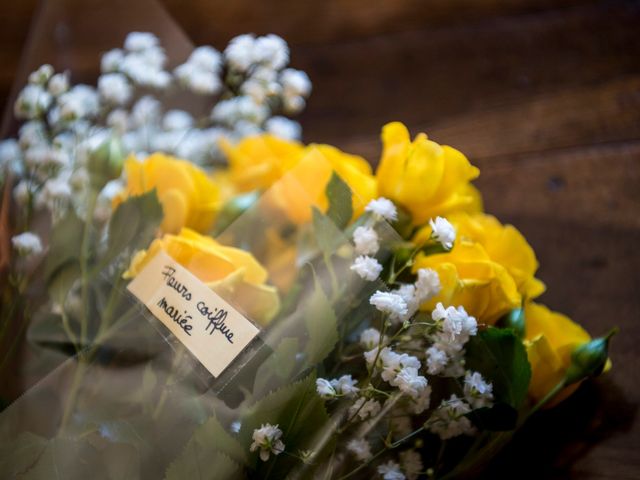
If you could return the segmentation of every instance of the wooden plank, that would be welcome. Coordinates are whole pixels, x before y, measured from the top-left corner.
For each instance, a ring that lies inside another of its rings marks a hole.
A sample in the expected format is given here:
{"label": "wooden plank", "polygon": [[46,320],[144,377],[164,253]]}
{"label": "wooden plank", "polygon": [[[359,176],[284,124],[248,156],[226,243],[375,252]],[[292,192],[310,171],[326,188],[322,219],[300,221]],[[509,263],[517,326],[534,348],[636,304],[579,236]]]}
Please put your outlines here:
{"label": "wooden plank", "polygon": [[[364,41],[310,48],[293,53],[294,64],[309,71],[316,87],[311,97],[308,110],[302,117],[307,139],[320,142],[332,141],[344,145],[355,137],[376,138],[382,122],[400,119],[410,125],[446,129],[447,135],[469,116],[467,134],[473,133],[491,112],[501,114],[503,110],[516,109],[518,103],[547,98],[553,103],[567,95],[567,108],[575,108],[575,103],[599,101],[600,85],[622,76],[640,74],[640,36],[636,33],[640,18],[640,8],[590,6],[557,12],[516,18],[488,20],[482,23],[440,30],[424,30],[374,38]],[[624,109],[623,100],[636,106],[635,93],[631,91],[619,102],[613,92],[611,99]],[[585,103],[577,106],[588,112],[589,106],[599,109],[600,104]],[[514,110],[516,115],[532,113]],[[524,127],[522,119],[518,118],[518,124]],[[580,96],[575,92],[586,88]]]}
{"label": "wooden plank", "polygon": [[273,0],[257,2],[250,0],[236,0],[232,2],[221,0],[194,0],[189,3],[189,9],[182,0],[162,0],[167,8],[197,42],[213,41],[223,43],[240,32],[275,33],[283,35],[293,44],[304,44],[342,41],[382,34],[439,26],[465,23],[490,17],[512,15],[549,10],[556,10],[570,6],[591,3],[586,0],[492,0],[487,1],[467,0],[396,0],[392,2],[364,0],[325,0],[321,2],[313,0]]}
{"label": "wooden plank", "polygon": [[476,183],[484,195],[486,210],[499,216],[524,216],[572,224],[589,225],[603,229],[610,228],[640,231],[640,142],[617,144],[594,147],[572,149],[498,160],[491,159],[475,162],[482,172]]}
{"label": "wooden plank", "polygon": [[[640,139],[640,75],[634,75],[593,85],[534,96],[506,106],[474,112],[445,119],[420,126],[411,126],[412,133],[423,131],[439,143],[452,145],[462,151],[474,162],[487,158],[511,156],[562,148],[568,148],[602,143],[635,140]],[[348,152],[360,154],[374,162],[379,158],[380,144],[376,135],[354,139],[343,140],[338,144]]]}

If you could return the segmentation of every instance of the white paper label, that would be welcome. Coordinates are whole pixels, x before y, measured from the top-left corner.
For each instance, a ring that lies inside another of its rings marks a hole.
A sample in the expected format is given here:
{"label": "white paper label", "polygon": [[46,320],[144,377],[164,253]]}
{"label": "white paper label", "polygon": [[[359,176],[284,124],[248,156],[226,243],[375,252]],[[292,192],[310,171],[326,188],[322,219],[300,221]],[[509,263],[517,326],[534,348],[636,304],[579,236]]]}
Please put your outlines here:
{"label": "white paper label", "polygon": [[153,258],[126,288],[134,295],[187,347],[212,375],[219,376],[224,370],[258,333],[257,327],[187,270],[162,251]]}

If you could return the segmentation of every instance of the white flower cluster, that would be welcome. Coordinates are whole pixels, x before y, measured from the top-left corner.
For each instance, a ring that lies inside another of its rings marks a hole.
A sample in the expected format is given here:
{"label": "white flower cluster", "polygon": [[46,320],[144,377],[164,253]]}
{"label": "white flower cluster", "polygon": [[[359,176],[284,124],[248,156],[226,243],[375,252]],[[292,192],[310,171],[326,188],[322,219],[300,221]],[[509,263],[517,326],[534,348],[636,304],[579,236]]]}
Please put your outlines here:
{"label": "white flower cluster", "polygon": [[345,396],[350,397],[355,395],[360,390],[357,386],[357,381],[353,379],[351,375],[344,375],[337,379],[327,380],[322,378],[316,379],[316,388],[319,395],[323,398],[328,399],[335,398],[339,396]]}
{"label": "white flower cluster", "polygon": [[255,429],[252,435],[253,442],[250,447],[250,451],[253,452],[259,450],[260,459],[265,462],[269,459],[271,453],[278,455],[285,450],[285,446],[281,439],[283,432],[278,427],[267,423],[262,425],[260,429]]}
{"label": "white flower cluster", "polygon": [[30,232],[25,232],[12,237],[11,241],[14,249],[22,256],[28,257],[35,256],[41,253],[43,249],[40,238],[37,234]]}
{"label": "white flower cluster", "polygon": [[[11,171],[17,179],[13,196],[25,214],[35,208],[49,210],[54,221],[62,217],[71,206],[81,218],[85,216],[90,177],[87,164],[92,152],[113,137],[119,138],[125,154],[133,153],[141,158],[152,152],[163,152],[207,166],[224,160],[218,144],[223,137],[234,141],[265,131],[286,138],[300,138],[300,125],[282,115],[302,109],[312,88],[308,78],[303,72],[287,68],[289,53],[287,44],[274,34],[263,37],[243,36],[233,40],[223,54],[208,45],[195,48],[187,60],[172,72],[166,71],[167,58],[158,38],[150,32],[133,32],[126,37],[123,47],[109,51],[101,57],[101,73],[96,88],[83,84],[71,85],[69,72],[55,72],[51,65],[44,65],[30,75],[28,83],[19,94],[14,107],[16,117],[24,122],[17,138],[0,141],[0,181],[6,171]],[[200,119],[181,109],[165,110],[156,95],[170,96],[177,87],[199,95],[211,95],[211,113]],[[96,218],[105,224],[110,214],[108,206],[119,183],[100,193]],[[259,86],[266,94],[258,94]]]}
{"label": "white flower cluster", "polygon": [[462,306],[457,308],[452,307],[444,308],[443,303],[438,303],[432,313],[432,318],[436,326],[436,331],[432,337],[433,342],[426,352],[427,370],[429,374],[453,377],[458,377],[464,374],[463,358],[465,345],[471,336],[476,335],[477,331],[477,323],[475,318],[468,315]]}
{"label": "white flower cluster", "polygon": [[469,419],[466,415],[472,411],[471,407],[464,400],[460,399],[454,394],[447,400],[444,399],[426,423],[430,431],[438,435],[441,439],[445,440],[457,436],[465,434],[468,435],[473,434],[475,430]]}

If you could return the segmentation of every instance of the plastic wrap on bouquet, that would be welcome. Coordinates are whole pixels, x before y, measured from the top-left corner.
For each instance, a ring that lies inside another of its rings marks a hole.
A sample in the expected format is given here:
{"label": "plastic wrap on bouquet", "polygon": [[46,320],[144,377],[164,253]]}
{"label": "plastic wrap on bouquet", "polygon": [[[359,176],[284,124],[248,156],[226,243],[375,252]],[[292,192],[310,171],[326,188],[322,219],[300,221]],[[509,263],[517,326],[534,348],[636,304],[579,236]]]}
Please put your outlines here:
{"label": "plastic wrap on bouquet", "polygon": [[[367,301],[373,292],[387,290],[382,280],[366,281],[351,269],[357,256],[352,239],[354,230],[366,224],[377,232],[377,259],[382,265],[401,240],[391,226],[373,213],[363,212],[365,205],[323,158],[313,158],[313,169],[330,175],[316,192],[302,181],[309,165],[302,165],[286,174],[261,196],[246,199],[215,239],[188,229],[151,240],[146,229],[127,231],[123,249],[102,272],[94,285],[96,298],[104,296],[104,304],[95,305],[98,328],[87,335],[91,342],[0,415],[2,455],[2,478],[38,478],[48,475],[54,464],[64,478],[80,478],[91,472],[109,478],[182,478],[205,469],[209,478],[233,478],[249,471],[261,476],[269,468],[279,477],[299,471],[299,478],[308,478],[308,469],[325,468],[335,448],[332,438],[353,401],[347,394],[331,418],[317,393],[316,372],[327,373],[349,359],[363,329],[380,313]],[[293,455],[277,455],[277,462],[265,463],[251,449],[254,431],[267,424],[280,426],[283,442],[298,444]],[[135,256],[131,245],[141,245]],[[139,203],[151,200],[141,195]]]}

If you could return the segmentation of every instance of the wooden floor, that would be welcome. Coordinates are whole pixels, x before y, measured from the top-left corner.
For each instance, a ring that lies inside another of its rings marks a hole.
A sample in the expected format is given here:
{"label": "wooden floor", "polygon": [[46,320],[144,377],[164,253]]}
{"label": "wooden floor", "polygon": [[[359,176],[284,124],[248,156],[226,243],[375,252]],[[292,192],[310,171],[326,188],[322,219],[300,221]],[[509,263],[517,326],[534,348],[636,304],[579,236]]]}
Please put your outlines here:
{"label": "wooden floor", "polygon": [[[377,162],[380,146],[378,135],[383,122],[402,119],[414,133],[425,130],[434,140],[461,148],[482,171],[478,184],[485,196],[487,210],[516,225],[534,245],[541,264],[540,275],[549,287],[542,301],[582,322],[593,334],[601,334],[615,324],[622,328],[612,345],[613,372],[585,386],[559,409],[538,416],[501,458],[489,478],[564,479],[640,479],[640,421],[637,410],[640,393],[640,253],[640,1],[548,0],[285,0],[253,2],[246,0],[164,0],[165,14],[149,7],[151,0],[105,1],[83,0],[97,4],[90,14],[66,10],[55,30],[43,19],[33,22],[55,36],[44,44],[26,34],[35,12],[35,0],[0,1],[0,98],[7,101],[14,78],[24,78],[28,63],[18,64],[22,48],[61,67],[72,67],[80,80],[96,77],[97,52],[118,44],[127,30],[155,28],[177,54],[188,50],[188,40],[221,48],[234,35],[248,31],[281,34],[292,44],[292,66],[306,70],[314,81],[314,92],[301,119],[308,142],[328,142]],[[168,20],[172,15],[182,31]]]}

